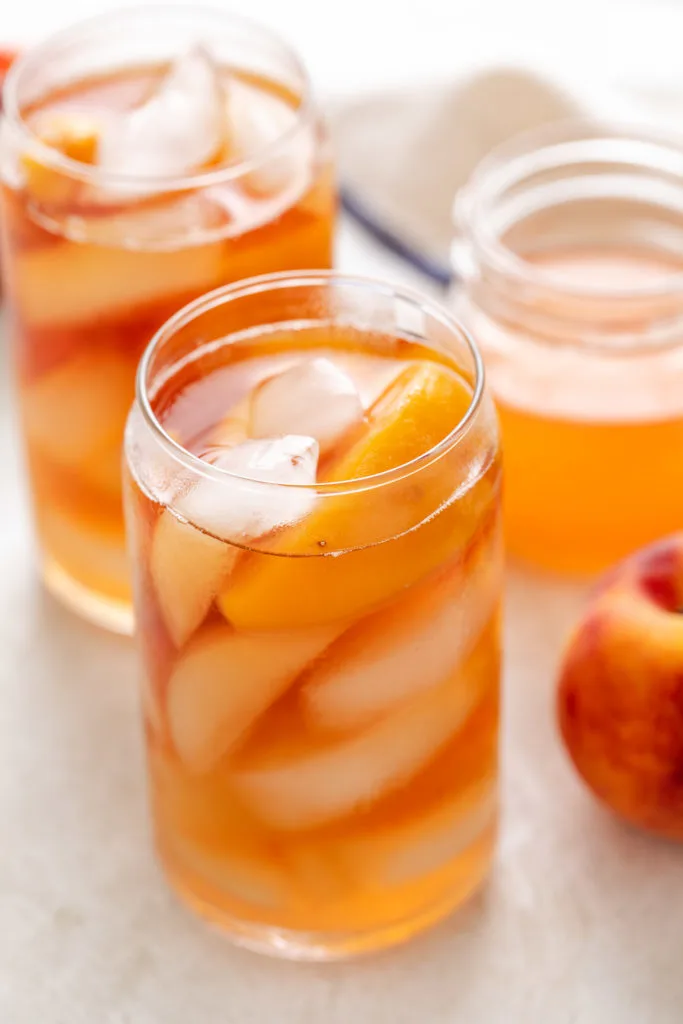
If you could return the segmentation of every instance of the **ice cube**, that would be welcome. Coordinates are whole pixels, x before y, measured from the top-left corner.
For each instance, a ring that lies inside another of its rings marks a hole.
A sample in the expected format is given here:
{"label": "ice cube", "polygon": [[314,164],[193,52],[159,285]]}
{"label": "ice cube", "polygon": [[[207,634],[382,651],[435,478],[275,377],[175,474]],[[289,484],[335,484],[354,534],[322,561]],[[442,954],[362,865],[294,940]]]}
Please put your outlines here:
{"label": "ice cube", "polygon": [[307,829],[343,817],[380,799],[408,782],[429,763],[462,725],[481,695],[477,680],[466,677],[432,690],[364,731],[321,748],[304,748],[279,760],[270,749],[260,757],[245,755],[245,762],[234,771],[235,782],[255,813],[264,821],[283,830]]}
{"label": "ice cube", "polygon": [[152,96],[144,103],[105,127],[99,141],[97,161],[102,170],[108,173],[154,179],[181,175],[200,169],[218,158],[226,143],[225,95],[219,69],[203,45],[194,45],[172,65]]}
{"label": "ice cube", "polygon": [[282,525],[288,525],[301,519],[312,509],[316,495],[305,487],[277,488],[266,486],[270,483],[279,484],[311,485],[315,483],[318,457],[318,443],[310,436],[288,435],[284,437],[246,441],[229,448],[215,448],[210,455],[214,466],[227,471],[223,479],[217,480],[206,478],[197,483],[178,503],[178,509],[184,518],[217,537],[242,543],[259,537]]}
{"label": "ice cube", "polygon": [[[293,132],[298,120],[298,111],[283,98],[233,78],[227,90],[227,118],[231,149],[238,160],[250,160],[263,155],[263,160],[258,167],[248,172],[243,180],[249,191],[261,196],[270,196],[284,191],[302,193],[310,180],[314,141],[310,128],[302,128],[299,133]],[[267,151],[271,146],[274,150],[271,157]],[[274,145],[283,138],[282,146]]]}
{"label": "ice cube", "polygon": [[339,626],[281,634],[240,634],[225,626],[217,626],[199,633],[176,664],[169,681],[167,715],[174,746],[185,764],[196,773],[210,771],[226,753],[230,751],[254,722],[287,688],[301,671],[326,648],[339,632]]}
{"label": "ice cube", "polygon": [[430,579],[414,588],[404,599],[365,620],[345,635],[313,673],[302,691],[304,705],[310,720],[326,728],[346,730],[362,727],[416,694],[444,682],[468,655],[494,611],[500,596],[502,569],[501,545],[496,543],[493,550],[486,544],[478,556],[451,569],[439,579]]}
{"label": "ice cube", "polygon": [[364,411],[359,394],[351,378],[327,358],[319,357],[303,361],[268,379],[255,389],[251,404],[249,430],[252,437],[259,438],[292,433],[314,437],[318,443],[321,456],[327,454],[352,427],[362,422]]}

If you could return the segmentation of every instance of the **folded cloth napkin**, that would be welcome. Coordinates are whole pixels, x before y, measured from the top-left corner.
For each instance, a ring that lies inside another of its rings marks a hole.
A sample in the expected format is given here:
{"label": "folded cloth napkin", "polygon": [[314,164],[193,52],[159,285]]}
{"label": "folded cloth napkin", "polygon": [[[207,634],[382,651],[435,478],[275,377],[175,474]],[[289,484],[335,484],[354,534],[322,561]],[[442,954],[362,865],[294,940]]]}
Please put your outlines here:
{"label": "folded cloth napkin", "polygon": [[376,95],[356,100],[331,114],[344,205],[348,214],[362,225],[383,245],[436,283],[445,284],[450,280],[449,251],[453,237],[452,212],[454,197],[481,159],[494,147],[522,132],[557,120],[579,116],[654,119],[636,97],[617,96],[604,89],[553,82],[532,71],[512,68],[493,68],[445,87],[407,95],[399,93]]}

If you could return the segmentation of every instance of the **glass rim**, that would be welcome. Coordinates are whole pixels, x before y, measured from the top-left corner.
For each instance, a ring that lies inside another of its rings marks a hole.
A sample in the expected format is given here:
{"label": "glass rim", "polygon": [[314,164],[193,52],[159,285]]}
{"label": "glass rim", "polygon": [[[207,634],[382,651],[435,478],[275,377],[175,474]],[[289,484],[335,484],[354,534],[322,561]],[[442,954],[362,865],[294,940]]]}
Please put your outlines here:
{"label": "glass rim", "polygon": [[[495,204],[512,185],[524,188],[525,180],[537,170],[571,168],[573,161],[563,158],[534,164],[534,159],[558,149],[563,145],[623,143],[649,150],[667,151],[680,161],[681,195],[683,199],[683,138],[666,129],[642,123],[595,117],[568,117],[524,131],[493,148],[475,168],[453,203],[452,219],[456,229],[464,229],[464,236],[470,239],[492,268],[516,282],[537,287],[548,292],[595,301],[633,300],[637,301],[683,291],[683,271],[664,272],[653,281],[621,287],[589,283],[578,285],[557,278],[549,272],[517,255],[488,225],[487,220]],[[653,176],[662,173],[663,167],[640,158],[622,161],[651,171]],[[598,152],[595,163],[608,162]]]}
{"label": "glass rim", "polygon": [[[221,482],[232,479],[269,488],[328,494],[342,494],[374,489],[403,479],[431,464],[453,449],[469,431],[483,398],[485,386],[485,372],[482,356],[470,332],[439,303],[411,288],[370,277],[329,270],[287,271],[257,276],[219,287],[182,307],[158,329],[145,348],[137,369],[135,403],[155,438],[174,459],[200,475]],[[438,443],[408,462],[379,473],[346,480],[305,484],[264,481],[220,468],[191,453],[168,434],[152,408],[147,379],[151,362],[160,347],[180,330],[203,314],[234,300],[268,291],[290,287],[328,286],[335,283],[357,288],[389,298],[407,300],[440,322],[442,326],[462,339],[473,361],[474,371],[473,390],[467,409],[449,433]]]}
{"label": "glass rim", "polygon": [[[27,48],[11,63],[2,88],[3,117],[8,125],[22,136],[43,165],[83,182],[142,189],[156,187],[159,192],[184,191],[216,185],[239,178],[259,169],[296,138],[300,131],[315,122],[315,111],[311,80],[305,63],[296,50],[280,34],[254,18],[202,4],[196,6],[186,2],[178,4],[165,3],[157,5],[136,4],[103,12],[77,21]],[[18,91],[22,75],[49,59],[54,49],[77,39],[83,33],[104,29],[111,23],[117,24],[123,19],[140,16],[173,20],[211,18],[228,29],[232,26],[256,33],[276,46],[290,60],[301,81],[300,103],[295,110],[296,117],[292,125],[251,157],[209,169],[180,175],[134,175],[104,171],[93,165],[74,160],[43,141],[24,119],[18,99]]]}

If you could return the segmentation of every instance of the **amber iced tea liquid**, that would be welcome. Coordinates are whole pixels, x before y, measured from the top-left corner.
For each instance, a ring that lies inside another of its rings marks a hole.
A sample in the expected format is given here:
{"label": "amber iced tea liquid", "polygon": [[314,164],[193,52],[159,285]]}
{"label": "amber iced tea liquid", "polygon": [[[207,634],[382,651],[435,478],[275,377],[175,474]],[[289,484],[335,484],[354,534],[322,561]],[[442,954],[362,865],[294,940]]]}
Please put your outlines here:
{"label": "amber iced tea liquid", "polygon": [[[21,411],[45,581],[56,594],[87,617],[117,630],[131,629],[131,608],[121,509],[120,450],[123,427],[133,396],[136,363],[154,331],[186,301],[220,284],[268,271],[330,265],[334,199],[330,174],[303,71],[285,47],[260,29],[220,15],[181,9],[119,13],[99,19],[54,39],[22,60],[9,87],[1,162],[5,245],[4,268],[18,378]],[[135,62],[131,59],[131,38],[138,40]],[[139,58],[146,38],[150,60]],[[76,65],[74,53],[89,57]]]}
{"label": "amber iced tea liquid", "polygon": [[[486,397],[479,394],[472,354],[439,352],[438,341],[458,328],[402,298],[423,321],[423,338],[385,329],[395,316],[390,294],[344,278],[305,278],[260,286],[272,324],[220,338],[221,308],[199,307],[158,336],[142,367],[140,404],[131,415],[126,444],[130,475],[128,510],[135,575],[136,605],[145,671],[145,708],[152,806],[159,856],[174,887],[198,913],[221,923],[236,940],[266,951],[303,958],[346,955],[401,941],[451,910],[481,883],[490,863],[495,835],[501,567],[496,424]],[[225,323],[249,319],[229,312],[260,297],[235,290],[223,296]],[[336,310],[330,323],[317,319],[326,305]],[[359,294],[368,309],[357,326]],[[278,312],[297,321],[278,325]]]}
{"label": "amber iced tea liquid", "polygon": [[580,125],[553,128],[520,142],[483,167],[464,194],[462,204],[465,245],[457,256],[462,275],[456,294],[456,308],[481,345],[500,416],[507,465],[505,507],[506,536],[510,553],[545,568],[574,573],[595,572],[656,538],[680,529],[683,518],[683,492],[678,484],[678,466],[683,453],[683,221],[680,215],[683,179],[670,169],[680,161],[677,143],[658,137]]}

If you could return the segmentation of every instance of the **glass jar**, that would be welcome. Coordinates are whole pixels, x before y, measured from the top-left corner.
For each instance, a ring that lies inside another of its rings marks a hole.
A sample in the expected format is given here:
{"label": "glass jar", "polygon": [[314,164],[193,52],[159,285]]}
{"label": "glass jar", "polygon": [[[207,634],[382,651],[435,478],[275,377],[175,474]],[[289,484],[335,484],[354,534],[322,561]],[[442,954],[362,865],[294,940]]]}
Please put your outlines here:
{"label": "glass jar", "polygon": [[537,566],[566,573],[593,573],[644,544],[683,525],[683,487],[679,484],[683,457],[683,142],[652,132],[585,122],[566,122],[527,134],[493,152],[479,167],[456,201],[457,238],[453,246],[454,308],[480,344],[500,416],[506,460],[505,528],[509,553]]}
{"label": "glass jar", "polygon": [[296,55],[264,27],[217,10],[150,6],[108,13],[71,28],[23,54],[7,78],[0,155],[0,192],[4,233],[3,269],[29,472],[45,583],[56,596],[88,619],[123,633],[132,630],[132,608],[125,552],[120,470],[122,430],[132,401],[137,360],[156,329],[185,302],[217,286],[260,273],[331,265],[335,199],[327,141],[317,116],[306,71]]}
{"label": "glass jar", "polygon": [[[140,364],[137,399],[126,431],[127,510],[139,637],[144,664],[145,719],[153,817],[159,857],[175,890],[199,914],[222,925],[235,941],[272,954],[310,960],[345,956],[401,942],[454,909],[482,882],[489,869],[495,843],[502,567],[498,433],[477,350],[446,311],[410,292],[340,274],[267,276],[216,292],[185,308],[155,336]],[[339,424],[337,396],[355,392],[364,410]],[[301,388],[317,372],[338,382],[329,393]]]}

